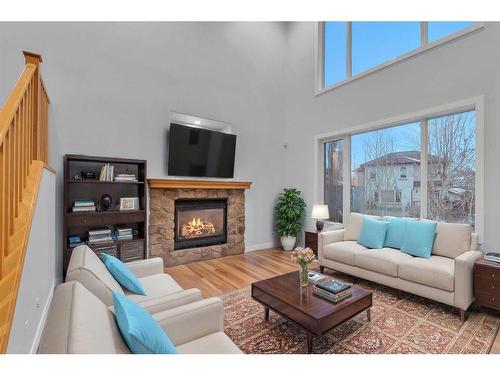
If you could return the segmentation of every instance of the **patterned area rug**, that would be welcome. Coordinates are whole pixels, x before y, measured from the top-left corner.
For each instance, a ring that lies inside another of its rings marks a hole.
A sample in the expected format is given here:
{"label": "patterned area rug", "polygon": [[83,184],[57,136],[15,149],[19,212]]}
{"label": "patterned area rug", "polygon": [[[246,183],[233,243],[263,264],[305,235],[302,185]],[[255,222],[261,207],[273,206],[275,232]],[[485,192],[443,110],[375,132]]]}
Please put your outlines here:
{"label": "patterned area rug", "polygon": [[[461,323],[458,314],[452,307],[409,294],[403,294],[403,298],[399,298],[396,290],[343,274],[335,274],[336,278],[346,280],[373,291],[372,321],[368,322],[364,312],[337,327],[321,338],[315,338],[313,342],[314,353],[367,354],[409,353],[419,354],[432,353],[438,354],[449,353],[488,353],[493,343],[500,324],[500,318],[487,312],[469,311],[466,322]],[[263,307],[250,297],[250,288],[245,288],[222,296],[225,312],[225,332],[239,347],[245,353],[263,354],[268,353],[288,353],[295,354],[307,352],[306,335],[303,330],[271,311],[269,322],[263,321]]]}

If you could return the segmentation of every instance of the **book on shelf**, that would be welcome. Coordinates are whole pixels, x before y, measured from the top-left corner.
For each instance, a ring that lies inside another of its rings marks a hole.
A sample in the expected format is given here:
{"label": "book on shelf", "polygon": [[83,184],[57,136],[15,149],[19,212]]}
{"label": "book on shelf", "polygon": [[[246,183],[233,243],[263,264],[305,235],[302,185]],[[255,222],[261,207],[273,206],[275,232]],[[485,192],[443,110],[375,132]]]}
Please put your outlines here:
{"label": "book on shelf", "polygon": [[88,231],[89,235],[96,235],[111,234],[111,229],[109,228],[101,228],[97,229],[92,229]]}
{"label": "book on shelf", "polygon": [[498,263],[500,263],[500,253],[490,252],[488,252],[484,257],[484,259],[490,261]]}
{"label": "book on shelf", "polygon": [[74,206],[73,208],[72,206],[72,212],[95,212],[96,210],[95,206],[82,207],[78,207]]}
{"label": "book on shelf", "polygon": [[95,207],[95,205],[94,201],[90,200],[75,200],[73,204],[74,207]]}
{"label": "book on shelf", "polygon": [[109,164],[110,163],[107,163],[102,166],[99,174],[99,181],[104,181],[108,182],[113,181],[114,171],[114,166]]}
{"label": "book on shelf", "polygon": [[68,246],[69,248],[73,248],[82,245],[86,244],[84,243],[86,242],[82,241],[79,235],[71,235],[69,236],[68,237]]}
{"label": "book on shelf", "polygon": [[135,174],[130,174],[120,173],[122,174],[118,174],[114,177],[114,181],[121,182],[137,182],[137,179]]}
{"label": "book on shelf", "polygon": [[350,289],[352,285],[348,283],[342,281],[336,280],[328,280],[326,281],[320,282],[316,284],[316,287],[324,290],[332,294],[338,294],[346,290]]}

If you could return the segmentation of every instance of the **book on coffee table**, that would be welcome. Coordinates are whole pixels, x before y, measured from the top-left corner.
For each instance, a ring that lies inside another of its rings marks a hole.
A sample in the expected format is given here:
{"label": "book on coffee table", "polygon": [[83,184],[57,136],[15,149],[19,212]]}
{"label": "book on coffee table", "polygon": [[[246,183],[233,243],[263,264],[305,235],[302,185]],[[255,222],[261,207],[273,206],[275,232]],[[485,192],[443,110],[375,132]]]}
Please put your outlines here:
{"label": "book on coffee table", "polygon": [[327,280],[329,281],[320,282],[316,284],[316,287],[324,290],[334,295],[342,292],[351,288],[352,284],[351,284],[337,280]]}
{"label": "book on coffee table", "polygon": [[484,257],[484,259],[490,261],[498,263],[500,263],[500,253],[490,252],[488,252]]}
{"label": "book on coffee table", "polygon": [[333,294],[315,286],[314,288],[313,286],[313,294],[320,297],[324,298],[331,302],[336,303],[340,302],[352,296],[352,291],[350,288],[343,291],[337,294]]}

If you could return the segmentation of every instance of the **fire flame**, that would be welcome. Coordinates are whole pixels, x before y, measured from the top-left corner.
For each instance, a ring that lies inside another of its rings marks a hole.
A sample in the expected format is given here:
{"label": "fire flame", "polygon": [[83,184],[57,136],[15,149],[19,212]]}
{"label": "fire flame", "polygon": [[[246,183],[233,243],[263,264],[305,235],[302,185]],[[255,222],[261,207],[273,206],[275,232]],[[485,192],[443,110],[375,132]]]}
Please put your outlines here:
{"label": "fire flame", "polygon": [[181,236],[186,237],[195,237],[208,235],[216,233],[215,226],[210,221],[205,221],[199,217],[195,218],[193,217],[191,221],[184,223],[181,228]]}

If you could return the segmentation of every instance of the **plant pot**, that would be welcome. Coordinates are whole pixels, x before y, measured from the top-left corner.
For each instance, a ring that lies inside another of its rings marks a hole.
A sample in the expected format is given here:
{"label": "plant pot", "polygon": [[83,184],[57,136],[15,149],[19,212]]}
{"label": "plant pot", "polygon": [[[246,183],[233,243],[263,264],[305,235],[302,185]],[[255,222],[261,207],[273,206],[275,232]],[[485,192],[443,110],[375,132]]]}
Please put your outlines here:
{"label": "plant pot", "polygon": [[281,244],[282,246],[285,251],[288,251],[293,250],[294,247],[296,242],[296,237],[294,236],[282,236],[281,238],[280,236]]}

